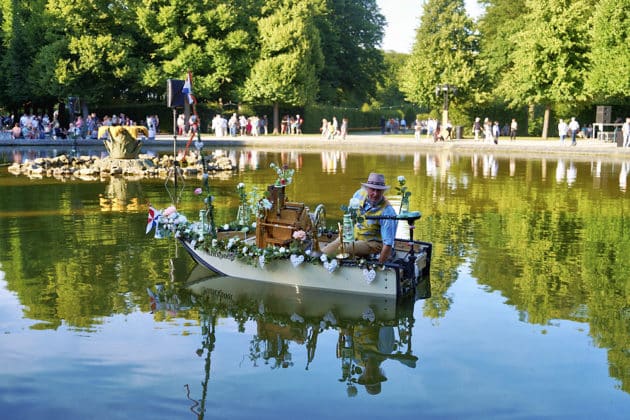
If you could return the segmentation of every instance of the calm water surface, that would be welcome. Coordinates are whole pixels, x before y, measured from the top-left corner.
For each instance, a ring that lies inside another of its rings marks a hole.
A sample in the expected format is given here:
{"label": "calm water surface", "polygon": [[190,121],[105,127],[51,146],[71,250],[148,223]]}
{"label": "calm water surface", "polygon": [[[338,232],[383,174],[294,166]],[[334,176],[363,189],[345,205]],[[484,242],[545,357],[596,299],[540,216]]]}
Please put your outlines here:
{"label": "calm water surface", "polygon": [[[196,266],[175,242],[145,235],[147,201],[160,208],[170,203],[164,180],[62,180],[15,177],[0,168],[0,413],[7,419],[80,419],[301,418],[626,418],[630,408],[630,208],[626,183],[630,163],[563,159],[530,160],[442,154],[379,155],[225,150],[239,166],[239,171],[212,177],[218,219],[229,221],[236,217],[238,182],[262,189],[276,178],[268,164],[285,162],[298,170],[287,195],[312,207],[325,203],[330,226],[342,217],[340,208],[371,171],[382,171],[394,187],[399,174],[407,178],[413,208],[423,211],[414,236],[434,243],[429,297],[401,302],[274,287],[211,277]],[[202,204],[192,192],[200,182],[188,178],[181,192],[180,210],[194,218]],[[50,151],[3,150],[1,162]],[[388,195],[396,203],[394,188]]]}

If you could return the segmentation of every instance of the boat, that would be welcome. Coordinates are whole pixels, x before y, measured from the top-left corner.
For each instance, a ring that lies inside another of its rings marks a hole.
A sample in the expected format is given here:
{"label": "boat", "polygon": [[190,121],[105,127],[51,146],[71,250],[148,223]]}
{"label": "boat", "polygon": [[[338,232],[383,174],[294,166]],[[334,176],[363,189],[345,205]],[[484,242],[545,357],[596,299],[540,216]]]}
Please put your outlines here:
{"label": "boat", "polygon": [[[392,259],[380,265],[376,257],[360,257],[353,254],[352,220],[349,214],[344,215],[344,224],[338,223],[338,230],[326,227],[326,212],[323,205],[317,205],[313,212],[303,203],[286,200],[285,188],[293,174],[291,170],[280,169],[272,163],[272,169],[278,170],[278,180],[268,187],[264,197],[257,201],[257,206],[254,210],[256,222],[250,226],[247,215],[253,210],[246,205],[242,183],[239,187],[242,199],[236,222],[219,226],[214,219],[213,199],[210,195],[206,177],[203,183],[208,194],[204,201],[207,208],[200,210],[200,220],[191,223],[171,207],[150,217],[156,225],[156,237],[175,235],[192,258],[199,264],[222,276],[248,279],[256,281],[322,290],[399,298],[413,292],[422,279],[429,275],[432,244],[413,239],[414,225],[422,217],[419,211],[400,211],[394,218],[408,226],[409,238],[396,238]],[[345,231],[351,235],[335,259],[321,253],[321,249],[339,235],[346,241]]]}

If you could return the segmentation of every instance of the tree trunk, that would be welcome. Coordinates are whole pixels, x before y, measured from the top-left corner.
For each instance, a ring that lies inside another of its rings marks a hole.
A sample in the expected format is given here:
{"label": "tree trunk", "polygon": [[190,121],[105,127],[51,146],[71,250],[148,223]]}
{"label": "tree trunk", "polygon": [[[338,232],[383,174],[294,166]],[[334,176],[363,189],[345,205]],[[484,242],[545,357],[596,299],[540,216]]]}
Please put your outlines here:
{"label": "tree trunk", "polygon": [[534,122],[535,116],[535,105],[533,104],[529,104],[528,106],[528,110],[527,115],[528,121],[527,134],[531,136],[533,134],[532,132],[535,126]]}
{"label": "tree trunk", "polygon": [[545,107],[543,123],[542,132],[542,139],[545,140],[548,138],[548,132],[550,113],[550,105],[546,105]]}
{"label": "tree trunk", "polygon": [[273,106],[273,134],[278,134],[279,132],[279,105],[276,101]]}

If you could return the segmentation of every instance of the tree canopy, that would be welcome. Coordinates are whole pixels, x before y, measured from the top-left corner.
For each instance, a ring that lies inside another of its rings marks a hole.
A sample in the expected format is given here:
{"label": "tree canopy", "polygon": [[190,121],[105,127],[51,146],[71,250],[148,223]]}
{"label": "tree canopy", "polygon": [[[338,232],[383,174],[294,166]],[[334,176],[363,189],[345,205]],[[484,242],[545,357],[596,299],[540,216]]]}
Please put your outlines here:
{"label": "tree canopy", "polygon": [[380,49],[386,23],[375,0],[200,0],[194,2],[179,0],[0,0],[0,107],[15,112],[30,109],[49,109],[73,95],[91,103],[109,104],[163,101],[166,91],[166,78],[182,79],[188,70],[194,74],[195,94],[201,103],[303,106],[315,104],[363,109],[398,102],[401,94],[408,103],[435,110],[440,109],[443,99],[434,95],[437,84],[449,84],[458,88],[451,104],[461,119],[473,120],[472,109],[546,109],[546,122],[551,112],[560,114],[586,112],[595,105],[619,105],[621,112],[629,112],[630,68],[629,30],[630,0],[482,0],[486,11],[476,22],[467,15],[463,0],[426,0],[417,6],[421,13],[412,52],[396,58]]}
{"label": "tree canopy", "polygon": [[405,94],[408,100],[421,105],[439,104],[442,100],[434,95],[437,84],[449,84],[457,87],[459,93],[458,98],[462,101],[470,95],[474,88],[477,71],[475,67],[475,55],[478,48],[478,40],[473,21],[466,13],[463,0],[428,0],[423,7],[423,11],[412,52],[401,74],[401,89]]}
{"label": "tree canopy", "polygon": [[[350,1],[338,0],[297,1],[293,0],[201,0],[193,2],[182,0],[87,0],[78,2],[65,0],[0,0],[1,48],[0,72],[3,83],[0,104],[15,111],[27,108],[48,108],[70,96],[79,95],[89,102],[122,102],[155,101],[165,96],[167,78],[182,79],[189,69],[195,76],[195,93],[201,102],[241,102],[247,99],[271,103],[302,104],[323,100],[338,104],[349,102],[359,105],[372,94],[383,67],[383,55],[379,48],[383,35],[384,18],[373,0]],[[320,35],[326,28],[330,29],[325,36]],[[354,66],[355,72],[345,71]]]}

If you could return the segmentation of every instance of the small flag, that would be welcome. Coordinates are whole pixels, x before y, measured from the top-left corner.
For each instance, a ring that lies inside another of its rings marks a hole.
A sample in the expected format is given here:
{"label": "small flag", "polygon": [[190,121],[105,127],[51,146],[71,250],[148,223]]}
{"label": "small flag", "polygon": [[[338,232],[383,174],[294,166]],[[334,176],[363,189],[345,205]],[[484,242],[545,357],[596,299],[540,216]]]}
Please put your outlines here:
{"label": "small flag", "polygon": [[148,219],[147,223],[146,232],[145,234],[148,234],[157,224],[157,217],[158,217],[160,213],[156,209],[151,206],[149,206],[148,215]]}
{"label": "small flag", "polygon": [[189,71],[187,74],[187,76],[182,89],[182,93],[186,94],[188,98],[189,104],[196,104],[196,99],[192,91],[192,73]]}

